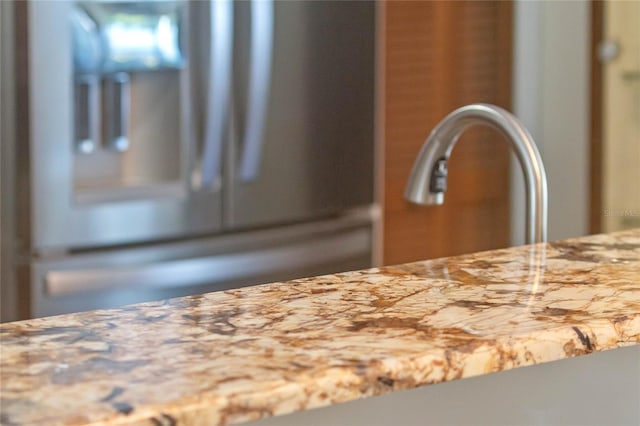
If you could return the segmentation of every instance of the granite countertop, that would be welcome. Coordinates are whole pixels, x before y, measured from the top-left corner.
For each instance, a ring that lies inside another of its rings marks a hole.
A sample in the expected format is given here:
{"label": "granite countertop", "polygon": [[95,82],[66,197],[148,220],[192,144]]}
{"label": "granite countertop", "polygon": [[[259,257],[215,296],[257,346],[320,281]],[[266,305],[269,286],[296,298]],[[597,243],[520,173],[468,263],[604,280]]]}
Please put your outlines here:
{"label": "granite countertop", "polygon": [[486,252],[389,267],[296,280],[106,310],[1,324],[1,418],[1,424],[79,425],[84,424],[221,425],[317,407],[388,392],[490,373],[640,343],[640,234],[638,230]]}

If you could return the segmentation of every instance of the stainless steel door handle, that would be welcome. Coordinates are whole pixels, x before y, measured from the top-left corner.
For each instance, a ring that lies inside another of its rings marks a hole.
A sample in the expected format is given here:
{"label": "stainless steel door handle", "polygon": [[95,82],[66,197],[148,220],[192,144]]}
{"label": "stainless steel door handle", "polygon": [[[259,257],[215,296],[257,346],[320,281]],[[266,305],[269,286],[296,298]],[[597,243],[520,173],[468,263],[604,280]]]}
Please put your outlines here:
{"label": "stainless steel door handle", "polygon": [[130,79],[127,73],[121,72],[110,76],[105,79],[105,94],[106,98],[105,102],[106,126],[106,132],[105,143],[107,148],[115,151],[122,152],[126,151],[129,147],[128,127],[130,111]]}
{"label": "stainless steel door handle", "polygon": [[267,112],[271,76],[273,41],[274,5],[272,0],[252,0],[251,21],[251,45],[246,126],[244,136],[244,150],[240,166],[239,175],[241,180],[246,181],[254,180],[259,173],[260,161],[264,136],[264,130]]}
{"label": "stainless steel door handle", "polygon": [[99,135],[99,79],[97,75],[83,75],[76,78],[75,87],[75,147],[78,152],[84,154],[92,153],[96,148]]}
{"label": "stainless steel door handle", "polygon": [[262,276],[279,271],[298,268],[302,263],[308,266],[312,264],[319,265],[359,255],[370,243],[369,230],[360,228],[346,235],[338,234],[319,239],[307,240],[274,248],[200,257],[125,267],[73,270],[48,271],[44,277],[46,293],[51,296],[60,296],[90,292],[151,288],[176,288],[208,284],[223,283],[233,280]]}
{"label": "stainless steel door handle", "polygon": [[232,57],[233,39],[233,5],[231,0],[212,0],[210,4],[210,20],[211,36],[209,52],[209,73],[207,95],[207,102],[205,118],[206,124],[203,145],[201,186],[210,188],[215,186],[221,174],[221,159],[224,133],[227,120],[231,86]]}

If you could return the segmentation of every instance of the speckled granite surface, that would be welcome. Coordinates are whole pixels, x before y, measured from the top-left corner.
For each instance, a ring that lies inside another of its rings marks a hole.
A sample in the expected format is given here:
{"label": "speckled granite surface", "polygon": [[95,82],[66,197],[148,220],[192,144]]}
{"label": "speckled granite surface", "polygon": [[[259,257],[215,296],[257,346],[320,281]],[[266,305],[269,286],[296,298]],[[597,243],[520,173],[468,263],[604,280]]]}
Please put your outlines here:
{"label": "speckled granite surface", "polygon": [[521,247],[397,266],[299,280],[133,306],[115,310],[89,312],[0,325],[1,351],[1,424],[79,425],[83,424],[220,425],[316,407],[390,391],[488,373],[640,343],[640,229],[528,247]]}

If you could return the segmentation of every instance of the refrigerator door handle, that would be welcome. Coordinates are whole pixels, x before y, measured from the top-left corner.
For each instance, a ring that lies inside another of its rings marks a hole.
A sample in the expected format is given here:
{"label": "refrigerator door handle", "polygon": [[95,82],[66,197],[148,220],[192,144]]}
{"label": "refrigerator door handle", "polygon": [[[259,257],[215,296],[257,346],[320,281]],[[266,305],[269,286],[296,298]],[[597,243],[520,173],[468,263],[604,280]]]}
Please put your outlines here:
{"label": "refrigerator door handle", "polygon": [[303,264],[310,265],[320,265],[360,255],[370,243],[370,237],[367,230],[362,229],[346,234],[339,234],[315,240],[306,240],[280,247],[229,254],[215,255],[115,268],[107,267],[92,269],[51,270],[44,274],[45,291],[50,296],[62,296],[82,293],[149,288],[176,288],[207,284],[224,283],[229,281],[259,276],[298,267]]}
{"label": "refrigerator door handle", "polygon": [[260,163],[269,96],[270,81],[271,81],[273,43],[274,35],[274,7],[273,0],[252,0],[251,19],[251,44],[247,110],[247,116],[244,137],[244,150],[240,165],[239,174],[241,180],[247,182],[256,179],[259,173]]}
{"label": "refrigerator door handle", "polygon": [[233,31],[233,0],[210,0],[210,21],[211,35],[209,57],[209,75],[207,88],[206,124],[203,145],[201,187],[214,188],[220,184],[222,151],[225,126],[227,120],[231,86],[232,66]]}

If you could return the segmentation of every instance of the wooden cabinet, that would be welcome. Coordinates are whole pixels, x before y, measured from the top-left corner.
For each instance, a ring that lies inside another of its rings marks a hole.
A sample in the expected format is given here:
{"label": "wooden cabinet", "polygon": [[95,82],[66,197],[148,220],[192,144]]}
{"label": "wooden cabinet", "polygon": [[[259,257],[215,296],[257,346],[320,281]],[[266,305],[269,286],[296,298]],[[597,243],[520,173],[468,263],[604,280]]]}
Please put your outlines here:
{"label": "wooden cabinet", "polygon": [[383,12],[384,96],[383,127],[384,201],[383,264],[392,264],[508,246],[510,241],[509,193],[510,189],[509,148],[506,141],[494,130],[478,127],[468,130],[456,145],[449,163],[449,185],[443,206],[422,207],[411,205],[403,199],[403,190],[414,160],[431,129],[447,114],[459,106],[476,102],[493,103],[510,110],[511,93],[512,3],[504,1],[392,1],[384,3]]}

